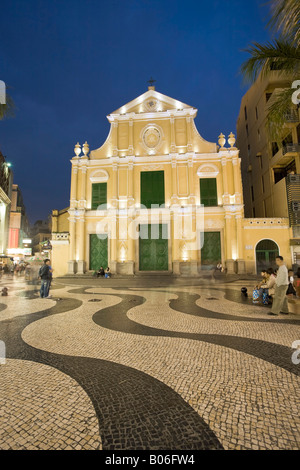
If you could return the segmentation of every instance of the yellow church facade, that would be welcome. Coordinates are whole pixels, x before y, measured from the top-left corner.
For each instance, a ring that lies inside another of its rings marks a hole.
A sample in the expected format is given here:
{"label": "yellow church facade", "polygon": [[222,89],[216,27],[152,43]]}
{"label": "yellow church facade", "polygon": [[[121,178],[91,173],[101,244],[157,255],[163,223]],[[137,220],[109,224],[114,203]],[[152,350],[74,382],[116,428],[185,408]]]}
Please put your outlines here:
{"label": "yellow church facade", "polygon": [[82,275],[109,266],[111,273],[133,275],[152,273],[199,276],[202,270],[214,268],[220,261],[229,274],[257,273],[262,267],[274,266],[276,254],[282,254],[289,267],[292,261],[289,241],[292,235],[288,219],[244,219],[244,209],[239,150],[235,146],[235,136],[230,134],[227,141],[221,133],[217,144],[205,141],[199,134],[194,121],[197,114],[197,109],[160,93],[150,86],[148,91],[109,115],[110,131],[106,141],[100,148],[90,151],[88,144],[75,146],[75,155],[72,160],[70,199],[70,206],[62,211],[54,210],[52,216],[52,264],[56,275]]}

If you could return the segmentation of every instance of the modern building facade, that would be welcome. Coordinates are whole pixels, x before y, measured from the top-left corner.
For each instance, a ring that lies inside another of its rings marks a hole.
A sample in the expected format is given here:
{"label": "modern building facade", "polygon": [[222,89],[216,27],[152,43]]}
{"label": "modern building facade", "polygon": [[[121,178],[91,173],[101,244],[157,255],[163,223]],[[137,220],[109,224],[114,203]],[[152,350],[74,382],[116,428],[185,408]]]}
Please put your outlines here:
{"label": "modern building facade", "polygon": [[51,224],[52,218],[44,220],[37,220],[34,224],[31,229],[32,247],[33,254],[40,254],[43,250],[43,245],[47,242],[51,240],[51,235],[52,231],[51,228]]}
{"label": "modern building facade", "polygon": [[15,258],[15,260],[22,259],[27,255],[31,255],[31,248],[27,247],[23,244],[23,240],[28,238],[30,233],[30,229],[28,219],[26,213],[26,209],[24,204],[21,190],[17,184],[12,184],[11,207],[10,213],[9,230],[9,238],[8,243],[7,254]]}
{"label": "modern building facade", "polygon": [[[84,273],[109,266],[113,273],[128,274],[143,274],[152,272],[198,276],[202,270],[216,266],[221,261],[229,273],[254,273],[265,263],[273,263],[279,251],[291,264],[289,244],[290,231],[288,218],[245,219],[239,152],[235,145],[235,136],[230,134],[227,147],[223,133],[219,137],[218,145],[204,140],[199,134],[194,121],[197,114],[197,109],[160,93],[150,86],[148,91],[109,115],[110,131],[106,141],[100,148],[90,152],[88,144],[75,146],[75,155],[72,159],[70,206],[62,211],[54,210],[52,217],[52,264],[57,275]],[[272,231],[272,240],[268,239]]]}
{"label": "modern building facade", "polygon": [[237,145],[240,150],[245,209],[245,216],[257,218],[281,217],[289,219],[289,224],[292,229],[290,247],[293,264],[300,265],[300,119],[299,108],[291,103],[291,108],[286,117],[286,122],[283,128],[280,142],[272,142],[266,127],[266,120],[268,109],[277,92],[291,86],[294,79],[280,75],[277,71],[273,71],[270,76],[264,78],[260,76],[244,96],[242,100],[237,125]]}
{"label": "modern building facade", "polygon": [[0,151],[0,255],[5,256],[8,244],[9,222],[11,199],[12,173],[8,163],[2,153]]}

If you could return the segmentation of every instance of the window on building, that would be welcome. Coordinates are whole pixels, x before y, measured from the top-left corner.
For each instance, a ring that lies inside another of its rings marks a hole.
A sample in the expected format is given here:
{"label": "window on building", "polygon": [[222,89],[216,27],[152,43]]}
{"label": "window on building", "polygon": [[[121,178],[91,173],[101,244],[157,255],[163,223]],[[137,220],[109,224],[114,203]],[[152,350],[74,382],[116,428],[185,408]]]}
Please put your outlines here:
{"label": "window on building", "polygon": [[252,209],[252,213],[254,219],[256,216],[256,212],[254,207]]}
{"label": "window on building", "polygon": [[217,182],[216,178],[201,178],[200,181],[200,203],[206,207],[209,207],[218,206],[217,184]]}
{"label": "window on building", "polygon": [[261,179],[262,181],[262,192],[264,195],[265,191],[265,186],[264,177],[263,175]]}
{"label": "window on building", "polygon": [[249,135],[249,131],[248,124],[246,124],[246,130],[247,138]]}
{"label": "window on building", "polygon": [[285,167],[278,168],[274,168],[273,170],[274,174],[274,182],[275,184],[282,180],[283,179],[289,174],[292,173],[290,172],[296,173],[296,164],[294,159],[290,164]]}
{"label": "window on building", "polygon": [[164,171],[147,171],[145,172],[141,172],[141,204],[150,209],[152,205],[158,205],[160,206],[165,204],[165,198],[164,175]]}
{"label": "window on building", "polygon": [[264,199],[263,202],[263,216],[266,217],[267,217],[266,210],[266,203]]}
{"label": "window on building", "polygon": [[254,201],[254,188],[252,184],[251,189],[251,199],[253,203]]}
{"label": "window on building", "polygon": [[261,170],[263,167],[262,157],[261,153],[258,153],[256,156],[256,157],[258,160],[259,166]]}
{"label": "window on building", "polygon": [[245,120],[247,120],[247,108],[245,105],[244,110]]}
{"label": "window on building", "polygon": [[107,204],[107,183],[94,183],[96,184],[92,184],[92,200],[91,209],[93,210],[97,210],[98,206],[100,206],[101,205],[103,209],[105,209]]}
{"label": "window on building", "polygon": [[266,93],[266,102],[268,102],[271,97],[273,93]]}
{"label": "window on building", "polygon": [[251,154],[251,147],[249,143],[248,148],[248,155],[250,158]]}
{"label": "window on building", "polygon": [[279,150],[279,148],[277,142],[272,142],[272,156],[274,156]]}
{"label": "window on building", "polygon": [[256,120],[258,120],[258,108],[257,107],[255,108]]}
{"label": "window on building", "polygon": [[258,137],[258,141],[261,141],[261,136],[260,129],[258,129],[257,132]]}
{"label": "window on building", "polygon": [[290,134],[292,133],[288,134],[282,142],[283,147],[284,146],[290,144],[294,143],[293,142],[292,134]]}

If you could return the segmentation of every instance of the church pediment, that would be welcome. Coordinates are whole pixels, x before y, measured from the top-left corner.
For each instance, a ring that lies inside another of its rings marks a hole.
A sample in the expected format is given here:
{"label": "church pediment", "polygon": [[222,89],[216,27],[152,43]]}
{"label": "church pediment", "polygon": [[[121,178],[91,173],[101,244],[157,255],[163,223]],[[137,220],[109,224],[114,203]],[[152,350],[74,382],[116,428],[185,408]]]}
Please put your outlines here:
{"label": "church pediment", "polygon": [[172,111],[176,111],[180,110],[187,109],[193,110],[194,108],[182,102],[167,96],[160,93],[155,90],[148,90],[148,91],[111,113],[111,116],[122,115],[132,113],[138,114],[143,113],[150,113]]}

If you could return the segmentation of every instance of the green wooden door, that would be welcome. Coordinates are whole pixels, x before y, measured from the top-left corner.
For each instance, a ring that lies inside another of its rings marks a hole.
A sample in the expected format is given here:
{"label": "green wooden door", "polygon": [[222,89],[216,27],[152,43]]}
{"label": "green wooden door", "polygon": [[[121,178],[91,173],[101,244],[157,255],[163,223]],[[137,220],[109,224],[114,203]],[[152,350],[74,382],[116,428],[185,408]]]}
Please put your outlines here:
{"label": "green wooden door", "polygon": [[220,232],[204,232],[204,242],[203,246],[201,250],[201,264],[204,266],[213,266],[217,264],[221,259],[221,239]]}
{"label": "green wooden door", "polygon": [[267,269],[271,267],[274,269],[276,268],[276,258],[279,254],[279,250],[277,244],[271,240],[266,239],[259,242],[256,248],[257,273],[259,274],[262,270]]}
{"label": "green wooden door", "polygon": [[205,206],[206,207],[211,207],[218,206],[217,186],[217,182],[215,178],[201,178],[200,181],[200,192],[201,204]]}
{"label": "green wooden door", "polygon": [[157,205],[162,206],[165,202],[164,174],[164,171],[148,171],[146,172],[141,172],[140,180],[141,188],[141,204],[147,208],[151,208],[151,205]]}
{"label": "green wooden door", "polygon": [[139,254],[139,267],[140,271],[168,271],[168,251],[167,224],[151,224],[140,225]]}
{"label": "green wooden door", "polygon": [[98,270],[102,265],[105,270],[108,265],[108,238],[100,239],[98,238],[97,234],[90,234],[90,270]]}
{"label": "green wooden door", "polygon": [[98,206],[102,205],[102,209],[106,209],[107,199],[107,183],[95,183],[97,184],[92,184],[92,202],[91,209],[93,210],[97,210]]}

